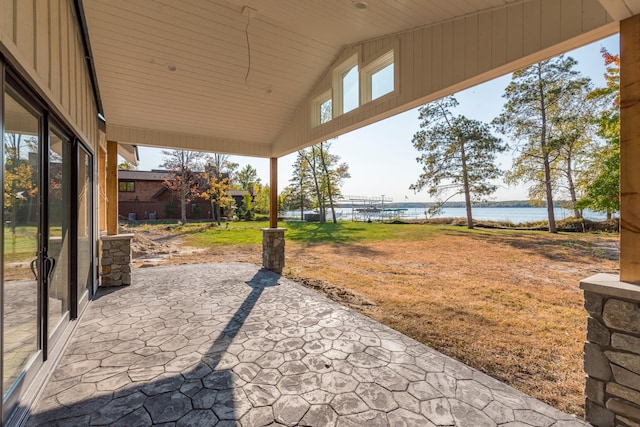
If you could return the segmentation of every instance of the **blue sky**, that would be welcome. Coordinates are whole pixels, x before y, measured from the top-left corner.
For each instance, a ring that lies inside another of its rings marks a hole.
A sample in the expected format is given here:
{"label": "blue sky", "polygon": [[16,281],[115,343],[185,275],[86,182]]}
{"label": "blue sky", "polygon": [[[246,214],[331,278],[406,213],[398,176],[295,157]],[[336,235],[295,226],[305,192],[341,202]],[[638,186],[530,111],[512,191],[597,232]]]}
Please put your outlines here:
{"label": "blue sky", "polygon": [[[426,193],[415,193],[408,187],[416,181],[421,171],[421,167],[415,160],[419,154],[413,147],[411,142],[414,133],[419,130],[418,111],[414,109],[341,136],[333,141],[331,151],[349,165],[351,178],[346,180],[342,188],[342,193],[346,195],[391,197],[395,201],[408,201],[421,202],[430,200]],[[502,95],[510,80],[509,74],[455,94],[460,104],[456,112],[472,119],[488,122],[500,114],[504,101]],[[578,61],[577,69],[584,75],[589,77],[596,86],[603,86],[605,68],[599,49],[605,47],[612,53],[619,53],[619,37],[615,35],[567,53]],[[162,160],[161,150],[147,147],[139,147],[140,161],[139,170],[148,170],[159,167]],[[235,156],[231,156],[232,161],[239,163],[241,167],[249,163],[258,170],[258,174],[264,184],[269,182],[269,159]],[[492,196],[497,200],[527,200],[527,186],[508,187],[500,182],[498,191]],[[288,184],[296,152],[279,159],[279,192]],[[504,170],[511,166],[512,152],[507,152],[499,156],[498,161]]]}

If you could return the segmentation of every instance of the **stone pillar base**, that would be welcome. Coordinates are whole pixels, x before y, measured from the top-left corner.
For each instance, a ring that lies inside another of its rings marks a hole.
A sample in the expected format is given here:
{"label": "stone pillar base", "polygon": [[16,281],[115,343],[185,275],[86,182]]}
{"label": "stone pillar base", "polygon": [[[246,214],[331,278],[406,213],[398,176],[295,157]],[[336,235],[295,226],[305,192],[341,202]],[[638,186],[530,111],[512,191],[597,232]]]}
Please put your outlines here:
{"label": "stone pillar base", "polygon": [[619,281],[619,276],[606,274],[598,274],[580,282],[580,286],[585,295],[585,307],[589,315],[587,329],[587,341],[584,348],[584,369],[587,375],[585,392],[586,396],[585,408],[587,421],[597,427],[640,426],[640,286]]}
{"label": "stone pillar base", "polygon": [[134,236],[133,234],[120,234],[118,235],[104,235],[100,237],[102,245],[102,249],[100,261],[100,287],[106,287],[125,286],[131,284],[132,255],[131,248],[131,241]]}
{"label": "stone pillar base", "polygon": [[263,261],[263,267],[279,274],[282,272],[285,264],[285,243],[284,234],[286,230],[285,228],[263,228],[263,251],[262,255]]}

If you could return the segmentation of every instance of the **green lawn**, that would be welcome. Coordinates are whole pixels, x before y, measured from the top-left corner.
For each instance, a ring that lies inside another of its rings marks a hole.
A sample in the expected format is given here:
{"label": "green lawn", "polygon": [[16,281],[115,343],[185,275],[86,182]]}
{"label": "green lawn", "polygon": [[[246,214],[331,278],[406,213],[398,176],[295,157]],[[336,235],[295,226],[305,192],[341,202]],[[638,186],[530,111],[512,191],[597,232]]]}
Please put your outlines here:
{"label": "green lawn", "polygon": [[37,238],[37,227],[29,226],[20,226],[15,228],[15,235],[12,231],[10,227],[4,227],[4,262],[10,262],[25,261],[33,259],[36,255],[37,249],[36,236]]}
{"label": "green lawn", "polygon": [[[545,231],[531,231],[478,228],[471,230],[461,226],[425,224],[407,224],[373,223],[343,221],[336,224],[329,222],[324,224],[301,222],[279,222],[279,226],[287,229],[285,236],[288,241],[310,244],[317,243],[333,243],[348,244],[369,241],[397,240],[404,241],[426,241],[441,235],[466,236],[479,240],[495,238],[505,239],[525,236],[539,236],[539,244],[547,240],[553,245],[567,245],[566,241],[560,242]],[[218,226],[212,223],[190,223],[183,225],[162,225],[171,232],[182,235],[187,246],[206,248],[214,246],[234,245],[238,246],[257,245],[262,244],[262,233],[260,229],[268,227],[268,222],[232,222]],[[586,233],[558,233],[573,237],[569,241],[573,244],[589,246],[598,234]],[[140,225],[144,229],[158,226],[150,225]]]}

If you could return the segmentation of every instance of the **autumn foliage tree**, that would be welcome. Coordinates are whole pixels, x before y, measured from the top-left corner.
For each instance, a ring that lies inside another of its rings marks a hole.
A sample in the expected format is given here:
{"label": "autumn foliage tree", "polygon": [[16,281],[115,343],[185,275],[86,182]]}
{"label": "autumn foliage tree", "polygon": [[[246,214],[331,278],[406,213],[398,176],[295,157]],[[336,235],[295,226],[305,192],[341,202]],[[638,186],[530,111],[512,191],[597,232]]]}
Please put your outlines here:
{"label": "autumn foliage tree", "polygon": [[598,171],[597,175],[587,184],[586,192],[584,196],[578,203],[580,207],[591,209],[598,212],[606,212],[608,220],[616,212],[620,210],[620,124],[619,103],[620,81],[620,55],[611,54],[604,47],[601,51],[606,68],[605,79],[605,86],[594,90],[589,93],[588,97],[597,101],[603,101],[604,105],[596,122],[598,127],[598,135],[605,142],[595,153],[592,157],[591,169]]}
{"label": "autumn foliage tree", "polygon": [[201,167],[205,154],[201,152],[182,150],[163,150],[164,160],[160,166],[170,170],[170,176],[164,183],[177,197],[180,201],[180,214],[182,223],[186,222],[186,203],[199,194],[199,181],[195,172]]}

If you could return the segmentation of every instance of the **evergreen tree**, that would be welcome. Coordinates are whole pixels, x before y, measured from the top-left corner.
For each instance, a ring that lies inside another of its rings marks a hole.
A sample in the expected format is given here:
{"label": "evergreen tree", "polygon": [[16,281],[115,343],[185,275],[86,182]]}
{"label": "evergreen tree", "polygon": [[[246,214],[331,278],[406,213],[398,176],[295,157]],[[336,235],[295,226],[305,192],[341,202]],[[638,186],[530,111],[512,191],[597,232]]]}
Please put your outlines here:
{"label": "evergreen tree", "polygon": [[557,231],[554,213],[554,189],[560,184],[554,177],[553,169],[562,141],[558,133],[558,124],[564,122],[563,117],[567,112],[563,107],[565,98],[573,97],[582,92],[589,81],[573,69],[577,62],[569,57],[559,56],[527,67],[512,74],[512,79],[503,96],[506,100],[502,113],[494,122],[501,133],[508,135],[512,138],[517,155],[514,159],[512,169],[505,174],[506,183],[528,182],[533,184],[529,190],[529,195],[532,200],[546,201],[550,233]]}
{"label": "evergreen tree", "polygon": [[473,229],[472,202],[491,194],[498,188],[491,182],[502,174],[495,164],[496,153],[504,151],[506,148],[500,139],[492,135],[487,124],[461,116],[454,116],[451,110],[459,104],[454,97],[450,96],[423,106],[419,110],[422,129],[415,134],[412,141],[415,148],[422,153],[416,160],[423,165],[423,172],[416,183],[410,186],[415,192],[426,188],[430,196],[439,198],[437,204],[429,210],[433,212],[439,210],[446,201],[457,195],[464,195],[466,204],[467,226]]}

